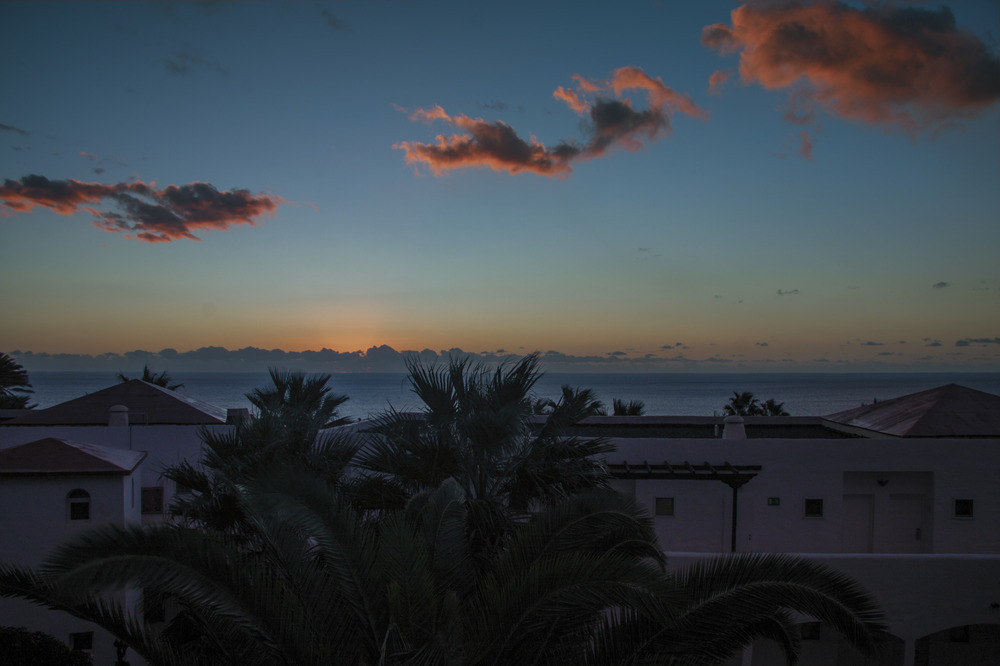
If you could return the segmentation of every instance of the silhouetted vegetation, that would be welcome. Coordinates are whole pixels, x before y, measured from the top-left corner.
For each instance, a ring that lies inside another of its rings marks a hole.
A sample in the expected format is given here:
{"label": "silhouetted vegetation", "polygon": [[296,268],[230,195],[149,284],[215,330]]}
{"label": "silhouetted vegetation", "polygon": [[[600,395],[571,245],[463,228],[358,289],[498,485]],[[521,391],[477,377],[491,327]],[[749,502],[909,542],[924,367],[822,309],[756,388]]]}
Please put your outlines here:
{"label": "silhouetted vegetation", "polygon": [[724,415],[756,416],[788,416],[789,414],[784,408],[784,402],[778,403],[773,399],[769,399],[762,403],[750,392],[738,392],[734,391],[733,396],[724,407]]}
{"label": "silhouetted vegetation", "polygon": [[[183,387],[183,383],[172,384],[173,379],[165,370],[157,374],[149,368],[147,363],[143,369],[141,380],[171,390],[176,390]],[[118,380],[121,384],[132,379],[123,373],[119,373]]]}
{"label": "silhouetted vegetation", "polygon": [[92,666],[93,662],[88,653],[71,649],[52,635],[41,632],[29,630],[23,627],[0,627],[0,663],[9,666]]}
{"label": "silhouetted vegetation", "polygon": [[8,354],[0,352],[0,409],[31,409],[37,406],[28,404],[33,391],[27,371]]}
{"label": "silhouetted vegetation", "polygon": [[626,402],[618,398],[613,398],[613,412],[615,416],[636,416],[643,415],[645,411],[645,405],[643,401],[639,400],[634,400]]}

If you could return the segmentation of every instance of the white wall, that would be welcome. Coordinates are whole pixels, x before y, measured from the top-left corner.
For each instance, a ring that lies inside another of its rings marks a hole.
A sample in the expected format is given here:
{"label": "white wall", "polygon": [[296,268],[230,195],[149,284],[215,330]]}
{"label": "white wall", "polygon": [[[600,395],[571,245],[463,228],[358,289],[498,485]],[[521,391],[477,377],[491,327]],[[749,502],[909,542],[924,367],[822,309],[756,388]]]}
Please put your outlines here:
{"label": "white wall", "polygon": [[[203,426],[156,425],[104,426],[0,426],[0,449],[18,445],[49,437],[83,442],[106,447],[147,452],[147,457],[144,466],[143,483],[148,486],[164,485],[164,506],[168,505],[175,492],[173,483],[160,478],[160,473],[165,467],[177,464],[186,459],[196,465],[200,457],[202,444],[199,434]],[[232,426],[221,425],[217,426],[205,426],[209,431],[227,432]]]}
{"label": "white wall", "polygon": [[[633,469],[644,463],[703,464],[761,465],[759,474],[738,490],[737,551],[838,553],[844,551],[844,493],[870,492],[875,502],[875,552],[904,552],[891,542],[890,529],[908,535],[911,529],[890,518],[889,503],[894,498],[922,494],[924,517],[921,542],[914,547],[933,553],[1000,553],[1000,440],[876,439],[831,439],[825,440],[767,439],[733,440],[701,439],[616,439],[617,451],[607,456],[610,462],[627,461]],[[654,497],[675,496],[675,517],[654,519],[663,547],[676,551],[729,551],[732,490],[721,481],[689,480],[645,480],[639,477],[634,480],[635,497],[653,512]],[[976,516],[968,520],[953,517],[955,498],[974,499]],[[823,518],[804,517],[804,499],[823,499]],[[780,505],[768,506],[768,498],[779,498]]]}
{"label": "white wall", "polygon": [[[142,481],[142,465],[131,475],[48,475],[0,477],[0,561],[25,566],[38,566],[53,549],[67,539],[106,523],[122,524],[140,521],[139,492]],[[94,632],[93,648],[90,652],[96,663],[115,663],[114,637],[93,625],[62,612],[51,611],[22,600],[0,598],[0,626],[25,626],[34,631],[44,631],[70,644],[70,634],[80,632]],[[67,494],[74,489],[81,489],[90,493],[90,518],[86,520],[69,520]],[[134,595],[122,592],[112,596],[128,608],[134,607]],[[138,664],[139,660],[131,659],[132,664]]]}

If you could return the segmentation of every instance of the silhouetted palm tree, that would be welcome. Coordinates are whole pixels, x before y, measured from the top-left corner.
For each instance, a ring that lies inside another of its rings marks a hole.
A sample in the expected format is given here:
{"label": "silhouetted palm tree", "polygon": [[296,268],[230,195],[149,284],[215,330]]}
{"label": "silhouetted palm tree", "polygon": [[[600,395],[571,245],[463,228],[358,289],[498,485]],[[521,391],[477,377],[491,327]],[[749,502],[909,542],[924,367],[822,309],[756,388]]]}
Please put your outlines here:
{"label": "silhouetted palm tree", "polygon": [[295,372],[281,372],[271,369],[272,386],[255,389],[246,396],[257,409],[250,417],[223,431],[202,431],[201,436],[203,443],[201,459],[197,465],[184,461],[163,471],[162,475],[190,491],[173,496],[171,514],[223,531],[237,533],[243,526],[241,508],[235,497],[241,484],[269,470],[284,465],[291,465],[322,476],[331,484],[339,484],[347,466],[360,447],[360,442],[348,434],[324,433],[323,429],[348,423],[351,419],[339,416],[339,407],[348,400],[348,396],[331,394],[328,385],[330,375],[307,375]]}
{"label": "silhouetted palm tree", "polygon": [[[146,363],[143,369],[141,380],[171,390],[176,390],[183,387],[184,383],[172,384],[173,378],[165,371],[158,373],[153,372]],[[123,373],[119,373],[118,378],[119,383],[129,382],[131,378],[127,376]]]}
{"label": "silhouetted palm tree", "polygon": [[618,398],[613,398],[613,411],[615,416],[636,416],[643,415],[645,410],[645,405],[643,401],[639,400],[634,400],[626,402]]}
{"label": "silhouetted palm tree", "polygon": [[787,416],[790,414],[784,408],[784,402],[778,403],[773,399],[769,399],[761,404],[763,415],[772,416]]}
{"label": "silhouetted palm tree", "polygon": [[727,415],[736,415],[747,416],[760,415],[761,409],[759,402],[752,392],[745,392],[739,393],[734,391],[733,396],[724,407],[724,413]]}
{"label": "silhouetted palm tree", "polygon": [[30,395],[33,391],[28,374],[24,368],[6,353],[0,352],[0,409],[32,409],[37,405],[29,405]]}

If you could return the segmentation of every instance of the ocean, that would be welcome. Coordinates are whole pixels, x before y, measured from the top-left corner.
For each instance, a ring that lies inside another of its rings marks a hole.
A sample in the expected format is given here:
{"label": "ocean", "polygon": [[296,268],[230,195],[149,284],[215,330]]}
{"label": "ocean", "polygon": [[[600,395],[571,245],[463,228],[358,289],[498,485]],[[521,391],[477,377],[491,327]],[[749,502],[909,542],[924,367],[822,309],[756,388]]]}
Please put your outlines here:
{"label": "ocean", "polygon": [[[644,401],[646,414],[710,416],[721,411],[734,391],[750,391],[762,401],[771,398],[783,403],[791,415],[824,415],[870,403],[875,399],[883,400],[951,383],[1000,395],[1000,373],[646,373],[642,374],[572,373],[546,373],[536,385],[535,397],[558,398],[562,384],[592,389],[609,408],[614,398]],[[391,407],[403,411],[419,409],[419,401],[412,395],[405,373],[340,373],[333,375],[329,385],[333,392],[350,396],[340,413],[358,420]],[[174,382],[184,383],[181,394],[224,408],[250,407],[244,394],[270,383],[267,373],[212,373],[173,373]],[[117,382],[116,375],[106,372],[30,372],[34,393],[33,401],[44,408],[105,388]]]}

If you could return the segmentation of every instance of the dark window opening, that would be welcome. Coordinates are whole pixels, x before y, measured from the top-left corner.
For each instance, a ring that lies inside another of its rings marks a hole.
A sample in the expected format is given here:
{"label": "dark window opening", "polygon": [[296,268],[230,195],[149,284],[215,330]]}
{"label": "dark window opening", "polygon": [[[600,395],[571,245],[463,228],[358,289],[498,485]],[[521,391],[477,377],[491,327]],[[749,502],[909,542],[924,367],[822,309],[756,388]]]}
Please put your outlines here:
{"label": "dark window opening", "polygon": [[805,499],[804,504],[804,517],[823,517],[823,499]]}
{"label": "dark window opening", "polygon": [[145,487],[141,489],[141,511],[143,515],[154,514],[162,514],[164,507],[164,498],[163,487],[158,486],[154,487]]}
{"label": "dark window opening", "polygon": [[658,516],[674,516],[674,497],[657,497],[655,500],[655,514]]}
{"label": "dark window opening", "polygon": [[957,518],[972,518],[974,515],[974,501],[971,499],[956,499],[954,502],[954,516]]}
{"label": "dark window opening", "polygon": [[74,489],[67,494],[68,513],[70,520],[89,520],[90,516],[90,496],[87,491],[80,489]]}

